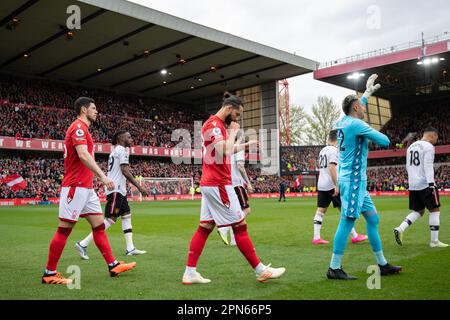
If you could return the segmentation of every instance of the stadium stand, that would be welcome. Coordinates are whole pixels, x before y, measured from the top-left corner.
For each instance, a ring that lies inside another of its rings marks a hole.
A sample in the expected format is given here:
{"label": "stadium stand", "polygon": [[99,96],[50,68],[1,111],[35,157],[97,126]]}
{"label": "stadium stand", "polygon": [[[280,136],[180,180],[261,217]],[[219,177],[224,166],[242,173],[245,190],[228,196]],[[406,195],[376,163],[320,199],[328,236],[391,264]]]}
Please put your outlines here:
{"label": "stadium stand", "polygon": [[6,76],[0,76],[0,85],[0,111],[2,115],[0,135],[26,139],[35,138],[63,140],[65,131],[76,116],[72,106],[74,99],[82,95],[94,98],[100,114],[99,119],[93,128],[92,133],[95,142],[109,142],[115,131],[119,128],[127,128],[133,136],[136,145],[141,145],[170,148],[176,144],[171,141],[172,130],[182,128],[193,132],[195,120],[202,120],[207,116],[179,104],[130,95],[120,95],[109,92],[79,87],[68,86],[45,80],[35,80]]}

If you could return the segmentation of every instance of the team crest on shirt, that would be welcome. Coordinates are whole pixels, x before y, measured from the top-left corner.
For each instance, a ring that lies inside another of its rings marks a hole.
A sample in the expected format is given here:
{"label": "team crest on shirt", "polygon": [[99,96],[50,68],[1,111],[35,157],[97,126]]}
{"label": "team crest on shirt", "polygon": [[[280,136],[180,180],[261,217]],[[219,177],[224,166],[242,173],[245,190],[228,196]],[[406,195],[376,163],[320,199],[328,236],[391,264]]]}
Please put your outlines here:
{"label": "team crest on shirt", "polygon": [[75,134],[77,135],[75,136],[82,137],[83,137],[85,133],[84,132],[82,129],[77,129],[79,130],[76,130]]}
{"label": "team crest on shirt", "polygon": [[222,134],[220,128],[215,127],[215,129],[214,127],[212,131],[214,135],[215,136],[220,136]]}

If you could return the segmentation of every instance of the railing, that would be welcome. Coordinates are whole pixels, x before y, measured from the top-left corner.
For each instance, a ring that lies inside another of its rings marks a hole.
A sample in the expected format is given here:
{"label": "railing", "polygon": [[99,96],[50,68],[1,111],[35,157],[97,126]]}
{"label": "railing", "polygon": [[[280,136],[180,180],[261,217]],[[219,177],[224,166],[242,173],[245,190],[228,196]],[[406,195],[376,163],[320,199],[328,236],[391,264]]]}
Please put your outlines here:
{"label": "railing", "polygon": [[[355,55],[347,57],[320,63],[318,69],[321,69],[333,66],[350,63],[384,55],[402,51],[414,48],[422,47],[422,40],[418,40],[416,41],[409,42],[386,48],[379,49]],[[426,46],[428,45],[448,40],[450,40],[450,32],[444,32],[444,34],[439,35],[423,39]]]}

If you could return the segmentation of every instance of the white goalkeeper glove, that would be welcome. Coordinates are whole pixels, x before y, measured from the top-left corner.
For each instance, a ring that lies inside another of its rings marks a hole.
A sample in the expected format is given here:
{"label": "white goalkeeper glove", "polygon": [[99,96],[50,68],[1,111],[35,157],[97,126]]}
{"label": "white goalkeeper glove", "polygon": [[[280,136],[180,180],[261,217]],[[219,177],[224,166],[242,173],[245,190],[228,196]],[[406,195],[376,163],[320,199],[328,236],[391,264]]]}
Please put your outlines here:
{"label": "white goalkeeper glove", "polygon": [[374,85],[375,80],[379,77],[378,76],[377,74],[372,74],[368,79],[366,85],[366,90],[363,95],[363,97],[365,97],[367,99],[374,94],[377,90],[381,88],[381,85],[379,84]]}

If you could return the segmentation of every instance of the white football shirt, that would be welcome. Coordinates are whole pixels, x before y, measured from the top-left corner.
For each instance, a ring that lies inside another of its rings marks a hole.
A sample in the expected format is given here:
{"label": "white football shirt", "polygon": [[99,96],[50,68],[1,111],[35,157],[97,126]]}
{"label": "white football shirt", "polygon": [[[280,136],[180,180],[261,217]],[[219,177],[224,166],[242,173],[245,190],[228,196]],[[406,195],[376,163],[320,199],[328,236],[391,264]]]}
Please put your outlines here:
{"label": "white football shirt", "polygon": [[408,176],[409,190],[422,190],[428,188],[429,183],[435,183],[434,176],[434,169],[433,165],[434,163],[435,149],[433,145],[427,141],[419,140],[410,145],[407,150],[406,161],[406,165]]}
{"label": "white football shirt", "polygon": [[337,147],[333,146],[326,146],[320,151],[319,156],[319,170],[318,191],[327,191],[331,190],[335,188],[329,169],[330,164],[338,165],[338,158],[339,156]]}
{"label": "white football shirt", "polygon": [[240,162],[244,162],[245,164],[245,151],[243,150],[237,153],[236,153],[231,156],[231,167],[232,185],[233,187],[238,186],[244,186],[245,181],[244,180],[238,168],[238,163]]}
{"label": "white football shirt", "polygon": [[129,148],[126,148],[120,145],[116,145],[111,153],[110,152],[108,163],[108,172],[107,174],[108,178],[112,179],[116,188],[112,191],[108,191],[105,186],[105,192],[107,195],[111,193],[116,192],[120,193],[125,197],[127,193],[127,179],[123,174],[121,168],[121,164],[129,164]]}

